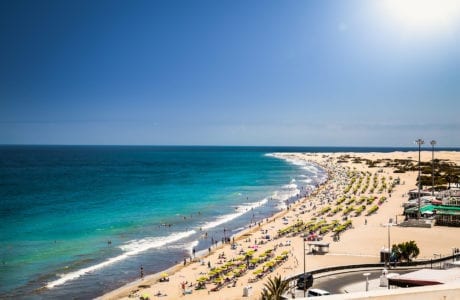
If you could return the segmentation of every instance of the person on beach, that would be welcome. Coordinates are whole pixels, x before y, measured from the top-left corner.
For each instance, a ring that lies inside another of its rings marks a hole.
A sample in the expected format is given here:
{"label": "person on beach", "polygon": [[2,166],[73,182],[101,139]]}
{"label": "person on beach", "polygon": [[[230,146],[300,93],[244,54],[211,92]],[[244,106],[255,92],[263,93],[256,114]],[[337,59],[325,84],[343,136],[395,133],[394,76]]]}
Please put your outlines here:
{"label": "person on beach", "polygon": [[143,267],[141,264],[140,271],[140,278],[143,279],[144,277],[144,272]]}

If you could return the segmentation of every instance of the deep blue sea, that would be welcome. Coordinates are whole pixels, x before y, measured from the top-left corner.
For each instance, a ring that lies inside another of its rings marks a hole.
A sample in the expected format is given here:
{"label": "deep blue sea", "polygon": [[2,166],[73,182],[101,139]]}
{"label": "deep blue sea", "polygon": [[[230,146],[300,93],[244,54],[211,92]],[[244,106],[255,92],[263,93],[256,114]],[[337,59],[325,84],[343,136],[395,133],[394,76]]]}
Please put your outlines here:
{"label": "deep blue sea", "polygon": [[141,264],[145,274],[157,273],[190,256],[193,248],[198,251],[208,249],[212,240],[218,240],[236,233],[249,224],[267,217],[280,210],[289,201],[294,201],[298,193],[304,193],[326,179],[326,173],[317,166],[282,159],[272,153],[279,152],[306,152],[375,151],[414,150],[405,148],[351,148],[233,147],[86,146],[0,146],[0,297],[41,298],[93,298],[138,278]]}

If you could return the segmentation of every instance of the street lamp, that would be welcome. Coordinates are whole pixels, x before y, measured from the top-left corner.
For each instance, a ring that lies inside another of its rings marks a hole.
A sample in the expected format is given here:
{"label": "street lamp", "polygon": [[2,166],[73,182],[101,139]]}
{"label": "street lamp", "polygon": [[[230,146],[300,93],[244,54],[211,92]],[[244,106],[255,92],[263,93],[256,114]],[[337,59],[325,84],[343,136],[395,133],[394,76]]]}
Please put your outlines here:
{"label": "street lamp", "polygon": [[391,253],[390,242],[390,227],[394,225],[395,224],[391,223],[391,219],[390,218],[390,222],[382,225],[387,227],[388,247],[388,252],[387,262],[388,269],[390,266],[390,257]]}
{"label": "street lamp", "polygon": [[305,243],[307,239],[305,237],[303,240],[303,268],[304,286],[304,299],[306,296],[306,283],[307,279],[306,272],[306,254]]}
{"label": "street lamp", "polygon": [[424,144],[424,140],[419,138],[414,142],[418,145],[419,151],[418,149],[419,153],[418,172],[418,204],[417,219],[420,219],[421,197],[420,199],[421,181],[421,170],[420,159],[421,145]]}
{"label": "street lamp", "polygon": [[434,196],[434,146],[436,145],[436,141],[434,140],[433,139],[430,143],[432,147],[432,196]]}

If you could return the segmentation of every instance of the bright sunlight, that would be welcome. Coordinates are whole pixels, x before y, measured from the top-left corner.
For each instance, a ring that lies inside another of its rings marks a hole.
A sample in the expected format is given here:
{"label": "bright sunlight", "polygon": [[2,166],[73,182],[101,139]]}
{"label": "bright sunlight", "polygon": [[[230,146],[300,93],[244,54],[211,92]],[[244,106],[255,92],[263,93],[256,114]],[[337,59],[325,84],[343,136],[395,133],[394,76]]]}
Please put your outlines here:
{"label": "bright sunlight", "polygon": [[388,13],[390,17],[394,18],[396,23],[397,22],[406,29],[413,31],[433,31],[447,29],[456,24],[460,17],[460,0],[386,0],[381,2]]}

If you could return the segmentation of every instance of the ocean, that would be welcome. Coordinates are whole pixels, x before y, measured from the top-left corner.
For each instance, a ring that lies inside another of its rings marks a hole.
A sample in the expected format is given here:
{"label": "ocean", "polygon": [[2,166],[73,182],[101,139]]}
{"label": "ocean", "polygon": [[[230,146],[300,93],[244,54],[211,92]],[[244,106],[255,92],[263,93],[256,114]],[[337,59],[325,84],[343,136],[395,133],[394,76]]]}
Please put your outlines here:
{"label": "ocean", "polygon": [[282,152],[331,152],[352,151],[359,152],[376,151],[381,152],[414,150],[404,148],[251,147],[94,146],[0,146],[0,260],[0,297],[16,297],[34,299],[66,297],[80,299],[94,298],[138,278],[141,265],[146,275],[159,272],[191,256],[193,250],[206,251],[213,241],[232,236],[249,225],[272,215],[325,180],[328,175],[319,166],[297,161],[287,161],[275,153]]}

